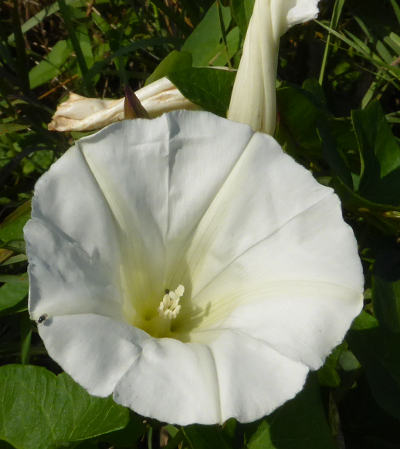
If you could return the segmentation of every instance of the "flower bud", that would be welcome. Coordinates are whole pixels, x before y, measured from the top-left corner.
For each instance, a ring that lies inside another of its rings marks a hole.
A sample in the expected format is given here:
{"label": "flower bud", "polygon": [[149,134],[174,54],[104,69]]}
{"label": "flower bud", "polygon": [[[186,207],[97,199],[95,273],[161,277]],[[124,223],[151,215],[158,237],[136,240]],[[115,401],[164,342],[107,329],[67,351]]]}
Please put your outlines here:
{"label": "flower bud", "polygon": [[[110,124],[124,119],[124,98],[114,100],[91,98],[87,98],[71,92],[69,99],[59,105],[47,128],[52,131],[88,131],[102,128]],[[169,111],[180,109],[184,109],[191,110],[200,108],[183,96],[179,90],[166,78],[164,77],[134,92],[144,108],[148,112],[150,119]]]}
{"label": "flower bud", "polygon": [[250,125],[256,131],[261,131],[271,135],[274,133],[276,118],[276,88],[275,88],[280,37],[293,25],[315,18],[318,13],[318,0],[256,0],[244,43],[243,52],[235,82],[228,112],[229,119]]}

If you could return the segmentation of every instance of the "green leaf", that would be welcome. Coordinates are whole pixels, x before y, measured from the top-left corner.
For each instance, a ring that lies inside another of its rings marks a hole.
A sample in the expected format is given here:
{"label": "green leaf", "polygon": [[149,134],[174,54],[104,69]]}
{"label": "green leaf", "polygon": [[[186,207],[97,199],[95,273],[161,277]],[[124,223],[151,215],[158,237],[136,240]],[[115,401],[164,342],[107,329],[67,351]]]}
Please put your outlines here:
{"label": "green leaf", "polygon": [[315,78],[307,78],[302,85],[302,89],[310,94],[314,104],[322,109],[326,109],[327,103],[325,93],[321,86]]}
{"label": "green leaf", "polygon": [[94,61],[94,56],[93,56],[91,40],[89,34],[87,27],[82,24],[76,28],[76,35],[86,63],[86,65],[89,69],[93,65]]}
{"label": "green leaf", "polygon": [[176,85],[183,95],[196,104],[207,110],[225,118],[229,103],[235,76],[235,73],[227,70],[208,68],[193,68],[169,74],[168,78]]}
{"label": "green leaf", "polygon": [[189,69],[192,67],[192,56],[190,53],[182,51],[180,52],[175,50],[170,53],[161,62],[154,71],[147,79],[145,85],[149,84],[165,76],[167,76],[171,73]]}
{"label": "green leaf", "polygon": [[[193,66],[197,67],[202,66],[212,65],[216,59],[224,53],[223,38],[220,22],[218,8],[215,2],[208,11],[205,16],[185,42],[181,50],[191,53],[193,57]],[[230,8],[221,6],[221,12],[225,29],[227,29],[231,19]],[[225,57],[225,64],[228,58]]]}
{"label": "green leaf", "polygon": [[372,102],[365,110],[352,111],[352,118],[355,131],[357,136],[362,164],[359,193],[369,199],[376,202],[389,204],[400,205],[400,147],[396,139],[393,135],[390,127],[386,120],[381,107],[378,102]]}
{"label": "green leaf", "polygon": [[262,421],[259,425],[257,430],[248,440],[248,449],[331,449],[335,448],[321,399],[319,387],[314,375],[310,375],[308,380],[303,390],[296,397],[285,404],[276,411]]}
{"label": "green leaf", "polygon": [[226,39],[226,47],[225,43],[221,43],[216,49],[217,55],[212,61],[211,65],[216,66],[223,66],[227,64],[233,57],[238,51],[240,46],[240,32],[238,27],[236,27],[227,34]]}
{"label": "green leaf", "polygon": [[31,213],[31,202],[27,201],[20,206],[5,219],[0,225],[0,240],[7,243],[13,240],[23,240],[23,228],[30,217]]}
{"label": "green leaf", "polygon": [[27,273],[24,273],[19,275],[5,274],[0,274],[0,282],[8,283],[18,285],[26,285],[28,282],[28,277]]}
{"label": "green leaf", "polygon": [[353,371],[360,369],[361,366],[359,362],[352,352],[348,350],[345,350],[340,354],[339,361],[340,368],[344,371],[348,372]]}
{"label": "green leaf", "polygon": [[63,373],[57,376],[44,368],[35,366],[8,365],[0,368],[0,395],[2,399],[1,403],[0,424],[0,439],[7,441],[18,449],[53,449],[61,447],[65,443],[87,439],[123,428],[128,423],[128,410],[114,403],[111,398],[104,399],[91,396],[81,387],[74,382],[67,374]]}
{"label": "green leaf", "polygon": [[67,60],[70,55],[71,55],[72,51],[66,40],[59,40],[54,46],[45,59],[44,59],[37,65],[30,70],[29,74],[30,88],[33,89],[48,82],[61,73],[61,68]]}
{"label": "green leaf", "polygon": [[277,101],[279,117],[278,122],[278,140],[290,154],[294,155],[311,156],[320,155],[321,151],[321,145],[317,130],[317,124],[321,119],[324,112],[321,108],[319,103],[319,99],[313,99],[312,93],[300,88],[291,86],[287,86],[277,90]]}
{"label": "green leaf", "polygon": [[342,345],[334,349],[334,350],[326,360],[324,364],[317,373],[319,382],[322,386],[326,386],[334,388],[339,386],[341,381],[340,377],[338,373],[337,369],[339,358],[343,350],[343,346]]}
{"label": "green leaf", "polygon": [[375,399],[382,409],[396,418],[400,420],[400,335],[393,333],[387,331],[381,327],[376,319],[364,311],[354,322],[347,339],[351,349],[365,370],[369,385]]}
{"label": "green leaf", "polygon": [[91,19],[103,34],[105,34],[109,33],[112,28],[111,27],[109,22],[103,18],[100,14],[92,12],[91,15]]}
{"label": "green leaf", "polygon": [[247,446],[248,449],[277,449],[277,447],[272,443],[271,436],[270,424],[267,420],[263,420],[259,425],[256,431],[252,436]]}
{"label": "green leaf", "polygon": [[[7,258],[4,262],[0,262],[1,267],[2,266],[4,266],[28,261],[27,260],[27,256],[24,254],[18,254],[18,255],[10,257],[7,257]],[[1,261],[3,251],[7,251],[8,250],[0,249],[0,261]]]}
{"label": "green leaf", "polygon": [[340,178],[333,178],[333,185],[336,192],[340,197],[345,208],[359,215],[362,215],[371,224],[386,234],[396,235],[400,230],[400,221],[397,217],[400,209],[390,205],[380,204],[369,200],[359,195],[342,182]]}
{"label": "green leaf", "polygon": [[[321,140],[323,156],[328,163],[332,170],[345,184],[351,188],[353,187],[353,182],[350,169],[345,156],[344,151],[346,143],[344,141],[345,136],[348,136],[347,124],[346,122],[333,119],[318,120],[318,130]],[[351,135],[349,141],[354,136]]]}
{"label": "green leaf", "polygon": [[131,448],[134,442],[137,442],[146,432],[147,427],[144,419],[138,415],[131,411],[129,413],[130,417],[129,421],[126,427],[120,430],[115,431],[102,436],[101,441],[107,442],[110,446],[114,446],[127,448]]}
{"label": "green leaf", "polygon": [[183,433],[191,449],[231,449],[224,435],[221,427],[217,426],[192,425],[182,428]]}
{"label": "green leaf", "polygon": [[393,332],[400,332],[400,257],[398,249],[392,249],[384,251],[378,256],[374,267],[373,288],[373,294],[374,310],[375,314],[382,326]]}
{"label": "green leaf", "polygon": [[28,125],[24,125],[15,123],[1,123],[0,126],[0,136],[2,135],[11,133],[27,129],[28,127]]}
{"label": "green leaf", "polygon": [[22,301],[27,297],[29,288],[28,276],[26,273],[22,275],[0,275],[0,282],[5,282],[0,288],[0,313],[12,308],[18,304]]}
{"label": "green leaf", "polygon": [[245,36],[247,29],[253,10],[255,0],[232,0],[231,3],[232,16],[237,24],[241,32],[243,37]]}

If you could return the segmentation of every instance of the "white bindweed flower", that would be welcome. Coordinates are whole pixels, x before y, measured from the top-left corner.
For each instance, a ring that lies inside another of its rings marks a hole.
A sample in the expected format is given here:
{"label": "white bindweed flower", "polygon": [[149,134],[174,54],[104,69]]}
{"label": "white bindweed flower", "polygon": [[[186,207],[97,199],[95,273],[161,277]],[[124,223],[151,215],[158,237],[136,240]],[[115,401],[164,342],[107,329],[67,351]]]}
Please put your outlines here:
{"label": "white bindweed flower", "polygon": [[353,231],[343,220],[339,200],[332,190],[317,183],[309,172],[285,154],[271,136],[251,131],[250,127],[221,118],[207,112],[174,111],[154,120],[140,119],[120,122],[81,140],[65,153],[36,184],[31,219],[25,227],[30,279],[29,309],[50,356],[93,396],[113,395],[116,401],[145,416],[172,423],[221,423],[232,416],[245,423],[265,416],[301,390],[308,372],[319,368],[334,346],[341,342],[352,321],[362,307],[363,275]]}
{"label": "white bindweed flower", "polygon": [[[114,100],[91,98],[87,98],[74,93],[70,93],[68,100],[59,105],[47,128],[52,131],[86,131],[100,129],[110,124],[124,119],[124,102],[125,98]],[[164,77],[136,91],[136,95],[151,118],[158,116],[166,112],[179,109],[186,109],[188,110],[199,109],[199,107],[184,97],[171,81]]]}
{"label": "white bindweed flower", "polygon": [[318,0],[255,0],[254,8],[247,31],[243,48],[243,52],[235,81],[228,113],[229,119],[250,125],[256,131],[260,131],[273,135],[276,121],[276,79],[279,45],[280,37],[293,25],[304,22],[316,17],[318,13]]}

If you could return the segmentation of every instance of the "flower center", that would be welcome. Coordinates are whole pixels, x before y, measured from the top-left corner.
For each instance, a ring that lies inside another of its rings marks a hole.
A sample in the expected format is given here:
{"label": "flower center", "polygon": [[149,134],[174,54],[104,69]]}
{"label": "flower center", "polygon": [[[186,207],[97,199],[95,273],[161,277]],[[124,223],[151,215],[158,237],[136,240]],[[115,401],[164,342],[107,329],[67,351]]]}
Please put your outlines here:
{"label": "flower center", "polygon": [[179,284],[175,291],[166,290],[162,300],[159,305],[158,310],[160,317],[168,319],[175,319],[178,315],[181,309],[181,305],[179,304],[180,300],[184,293],[184,286]]}

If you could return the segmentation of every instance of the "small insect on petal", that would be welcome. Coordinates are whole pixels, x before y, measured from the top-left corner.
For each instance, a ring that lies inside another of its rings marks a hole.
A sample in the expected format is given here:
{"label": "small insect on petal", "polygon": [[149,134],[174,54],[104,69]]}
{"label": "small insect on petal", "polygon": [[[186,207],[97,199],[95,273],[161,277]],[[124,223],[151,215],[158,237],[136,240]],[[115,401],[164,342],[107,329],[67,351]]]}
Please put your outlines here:
{"label": "small insect on petal", "polygon": [[48,315],[46,314],[44,314],[40,316],[37,321],[37,324],[40,324],[44,322],[48,319]]}

